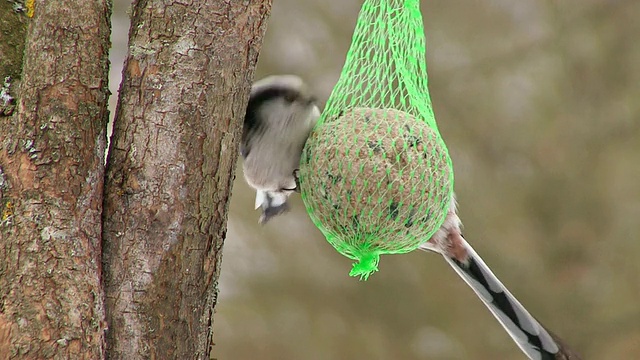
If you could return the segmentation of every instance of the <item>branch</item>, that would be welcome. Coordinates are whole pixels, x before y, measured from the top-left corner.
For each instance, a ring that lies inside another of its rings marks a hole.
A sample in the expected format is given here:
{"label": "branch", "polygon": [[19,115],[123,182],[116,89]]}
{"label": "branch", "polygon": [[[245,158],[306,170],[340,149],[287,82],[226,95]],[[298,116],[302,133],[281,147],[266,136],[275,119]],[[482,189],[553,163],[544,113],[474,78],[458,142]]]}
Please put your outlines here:
{"label": "branch", "polygon": [[188,6],[156,0],[146,0],[134,4],[128,52],[108,163],[105,191],[104,235],[104,257],[108,335],[108,357],[116,359],[135,359],[146,358],[209,359],[212,343],[213,309],[216,303],[222,244],[226,233],[227,210],[237,155],[241,124],[271,2],[261,0],[200,2]]}

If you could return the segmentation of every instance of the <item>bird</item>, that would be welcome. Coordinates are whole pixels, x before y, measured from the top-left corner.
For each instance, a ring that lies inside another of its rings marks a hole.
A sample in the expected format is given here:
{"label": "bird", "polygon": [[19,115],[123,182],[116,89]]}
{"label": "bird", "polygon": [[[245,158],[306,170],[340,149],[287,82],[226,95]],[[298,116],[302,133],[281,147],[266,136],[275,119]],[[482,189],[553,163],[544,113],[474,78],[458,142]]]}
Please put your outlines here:
{"label": "bird", "polygon": [[244,160],[243,165],[244,178],[249,186],[256,190],[255,209],[262,208],[259,223],[264,224],[274,217],[284,213],[289,209],[287,201],[292,192],[299,192],[298,179],[296,174],[305,142],[320,116],[320,111],[315,98],[304,81],[296,75],[285,74],[268,76],[255,82],[252,86],[245,114],[240,150],[240,154]]}
{"label": "bird", "polygon": [[450,205],[444,222],[428,241],[419,246],[420,250],[437,253],[443,256],[446,261],[474,292],[487,307],[526,356],[532,360],[581,360],[580,356],[568,347],[563,340],[545,327],[527,311],[525,307],[516,299],[491,270],[469,243],[465,239],[462,233],[462,222],[458,215],[455,194],[452,194]]}

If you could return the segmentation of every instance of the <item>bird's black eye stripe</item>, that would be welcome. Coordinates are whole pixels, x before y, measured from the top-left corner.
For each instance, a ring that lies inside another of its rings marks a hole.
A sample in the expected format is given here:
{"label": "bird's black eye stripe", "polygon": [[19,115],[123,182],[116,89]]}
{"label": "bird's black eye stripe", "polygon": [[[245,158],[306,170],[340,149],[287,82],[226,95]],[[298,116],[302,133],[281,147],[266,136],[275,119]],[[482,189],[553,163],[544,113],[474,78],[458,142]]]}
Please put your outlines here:
{"label": "bird's black eye stripe", "polygon": [[294,94],[290,92],[287,92],[283,94],[284,96],[283,95],[284,100],[288,102],[288,103],[292,103],[296,101],[299,97],[297,94]]}
{"label": "bird's black eye stripe", "polygon": [[251,94],[246,110],[244,122],[244,132],[245,136],[250,132],[255,130],[258,131],[261,125],[257,120],[257,112],[259,108],[269,101],[279,98],[291,103],[302,99],[302,94],[299,92],[287,87],[269,87]]}
{"label": "bird's black eye stripe", "polygon": [[281,98],[288,102],[304,101],[305,99],[301,92],[287,87],[271,87],[258,91],[251,95],[248,107],[252,107],[256,108],[268,101],[279,98]]}

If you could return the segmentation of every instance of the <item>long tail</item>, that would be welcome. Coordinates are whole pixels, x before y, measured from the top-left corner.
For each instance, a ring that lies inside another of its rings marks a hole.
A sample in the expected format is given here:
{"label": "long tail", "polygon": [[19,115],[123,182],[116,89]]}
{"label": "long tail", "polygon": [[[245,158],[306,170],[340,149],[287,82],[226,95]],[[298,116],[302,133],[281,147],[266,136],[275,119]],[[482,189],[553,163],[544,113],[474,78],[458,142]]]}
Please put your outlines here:
{"label": "long tail", "polygon": [[468,284],[501,324],[521,349],[530,359],[551,360],[556,359],[556,355],[559,351],[559,347],[544,327],[533,317],[529,313],[498,279],[471,246],[466,241],[462,240],[468,254],[466,261],[461,262],[452,257],[444,255],[445,259],[462,278]]}
{"label": "long tail", "polygon": [[534,360],[558,360],[563,359],[580,360],[579,356],[565,346],[563,342],[538,322],[520,303],[508,290],[493,273],[471,246],[460,235],[457,241],[459,246],[463,247],[466,253],[464,260],[460,260],[428,245],[420,247],[424,250],[435,251],[442,254],[445,259],[462,279],[470,286],[528,358]]}

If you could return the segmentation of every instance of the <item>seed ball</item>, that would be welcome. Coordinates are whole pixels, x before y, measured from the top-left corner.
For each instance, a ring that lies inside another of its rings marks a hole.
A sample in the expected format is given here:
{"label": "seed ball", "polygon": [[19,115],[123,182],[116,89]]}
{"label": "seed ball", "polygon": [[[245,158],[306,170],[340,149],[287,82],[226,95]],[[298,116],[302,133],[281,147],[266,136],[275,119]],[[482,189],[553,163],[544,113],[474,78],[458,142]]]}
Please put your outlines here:
{"label": "seed ball", "polygon": [[353,108],[325,121],[315,128],[306,143],[300,167],[300,181],[303,200],[311,218],[338,251],[355,260],[371,254],[401,253],[412,251],[430,238],[443,222],[451,201],[453,185],[453,171],[447,149],[437,130],[432,129],[427,123],[408,113],[392,109]]}

